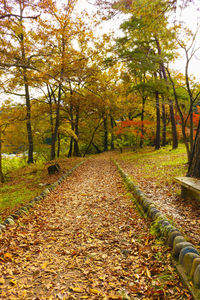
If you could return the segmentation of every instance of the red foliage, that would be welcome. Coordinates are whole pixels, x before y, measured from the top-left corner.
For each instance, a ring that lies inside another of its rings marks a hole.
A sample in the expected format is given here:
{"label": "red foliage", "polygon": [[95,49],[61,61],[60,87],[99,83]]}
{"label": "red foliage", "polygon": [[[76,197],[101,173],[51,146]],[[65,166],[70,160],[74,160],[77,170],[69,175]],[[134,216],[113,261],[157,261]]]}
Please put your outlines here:
{"label": "red foliage", "polygon": [[[196,130],[197,126],[198,126],[200,115],[200,106],[197,106],[197,112],[195,113],[193,113],[193,117],[194,131],[194,136],[195,138]],[[177,126],[177,130],[179,138],[183,138],[182,137],[181,120],[179,116],[178,114],[176,117]],[[190,129],[189,131],[190,126],[189,121],[189,117],[188,120],[186,130],[186,134],[189,138],[190,133]],[[184,120],[186,120],[187,115],[184,115]]]}
{"label": "red foliage", "polygon": [[115,128],[115,133],[117,136],[123,134],[130,132],[134,135],[139,136],[142,138],[144,138],[144,135],[142,135],[141,130],[141,129],[143,125],[144,131],[147,135],[148,133],[148,128],[154,126],[154,123],[147,120],[144,120],[143,122],[140,120],[126,120],[118,123],[118,124]]}

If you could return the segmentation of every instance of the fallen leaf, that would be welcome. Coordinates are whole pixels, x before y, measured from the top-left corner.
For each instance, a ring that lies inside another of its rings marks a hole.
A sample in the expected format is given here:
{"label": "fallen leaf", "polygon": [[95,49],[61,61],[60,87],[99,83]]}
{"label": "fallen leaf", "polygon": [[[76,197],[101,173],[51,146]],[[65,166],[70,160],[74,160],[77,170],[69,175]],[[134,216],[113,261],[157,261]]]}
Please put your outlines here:
{"label": "fallen leaf", "polygon": [[5,253],[4,256],[5,259],[9,261],[12,261],[12,254],[8,253]]}
{"label": "fallen leaf", "polygon": [[47,267],[48,263],[48,261],[45,261],[42,265],[42,269],[45,269]]}

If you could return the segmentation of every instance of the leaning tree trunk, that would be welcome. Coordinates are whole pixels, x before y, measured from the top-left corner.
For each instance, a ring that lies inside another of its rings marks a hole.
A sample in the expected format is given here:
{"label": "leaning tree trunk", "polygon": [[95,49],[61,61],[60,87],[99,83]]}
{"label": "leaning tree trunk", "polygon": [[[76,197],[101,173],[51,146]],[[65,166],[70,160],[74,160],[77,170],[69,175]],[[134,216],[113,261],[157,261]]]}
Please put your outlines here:
{"label": "leaning tree trunk", "polygon": [[199,121],[197,130],[193,147],[193,151],[192,152],[191,157],[187,174],[188,177],[192,177],[199,178],[200,176],[200,118]]}
{"label": "leaning tree trunk", "polygon": [[97,130],[100,126],[101,124],[101,119],[100,119],[91,136],[91,138],[87,147],[83,155],[84,158],[88,152],[90,147],[93,143],[94,137]]}

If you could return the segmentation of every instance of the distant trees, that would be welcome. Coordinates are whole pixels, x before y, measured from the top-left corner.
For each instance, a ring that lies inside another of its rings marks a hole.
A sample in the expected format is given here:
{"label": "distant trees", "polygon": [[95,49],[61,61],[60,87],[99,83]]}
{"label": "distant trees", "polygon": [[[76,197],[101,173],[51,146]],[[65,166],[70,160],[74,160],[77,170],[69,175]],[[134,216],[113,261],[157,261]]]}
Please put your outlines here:
{"label": "distant trees", "polygon": [[[68,0],[62,8],[56,1],[0,0],[0,89],[11,97],[18,96],[23,100],[25,105],[15,107],[14,100],[10,105],[10,111],[13,116],[10,120],[5,132],[1,123],[1,134],[5,140],[12,139],[18,148],[23,145],[22,151],[28,150],[28,163],[33,163],[37,157],[39,153],[47,159],[54,159],[64,152],[69,156],[84,156],[88,153],[106,151],[120,145],[129,145],[142,147],[146,144],[153,144],[157,150],[171,141],[173,150],[178,146],[178,133],[185,143],[189,160],[192,154],[195,129],[194,117],[199,113],[195,110],[199,100],[199,86],[190,78],[188,69],[190,61],[195,53],[193,45],[182,41],[178,38],[178,27],[169,23],[168,17],[174,10],[176,6],[176,1],[154,1],[142,0],[143,5],[138,5],[138,1],[100,1],[108,11],[107,17],[111,17],[119,12],[127,16],[127,20],[120,25],[124,35],[114,41],[106,35],[97,38],[90,27],[74,14],[75,0]],[[185,52],[187,62],[185,74],[181,77],[170,70],[170,65],[177,55],[176,50],[179,45]],[[19,122],[15,122],[14,116],[16,109],[22,114]],[[12,151],[8,144],[3,143],[3,151]],[[181,133],[176,131],[182,126]],[[23,132],[20,137],[19,131]],[[14,134],[17,138],[13,139]]]}

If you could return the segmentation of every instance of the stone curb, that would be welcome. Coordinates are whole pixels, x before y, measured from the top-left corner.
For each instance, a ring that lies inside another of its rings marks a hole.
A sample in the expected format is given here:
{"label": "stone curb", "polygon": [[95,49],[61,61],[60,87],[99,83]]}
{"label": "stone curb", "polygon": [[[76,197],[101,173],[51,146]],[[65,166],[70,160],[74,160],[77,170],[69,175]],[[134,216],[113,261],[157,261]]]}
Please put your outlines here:
{"label": "stone curb", "polygon": [[29,203],[25,205],[20,208],[14,213],[10,215],[1,223],[0,224],[0,233],[5,230],[8,225],[14,225],[16,222],[20,217],[21,216],[25,214],[28,214],[29,210],[34,207],[35,204],[39,202],[43,199],[53,190],[59,185],[68,177],[72,174],[75,169],[76,169],[86,161],[84,160],[76,165],[57,180],[57,181],[50,185],[38,196],[29,201]]}
{"label": "stone curb", "polygon": [[141,210],[153,221],[152,225],[158,235],[164,240],[166,245],[170,246],[172,249],[173,262],[179,274],[189,289],[191,293],[196,300],[200,299],[200,256],[199,252],[194,245],[186,241],[184,236],[166,217],[155,205],[152,201],[148,200],[143,192],[139,188],[138,186],[134,184],[130,178],[123,170],[115,160],[114,162],[129,191],[133,194],[136,204],[139,208]]}

